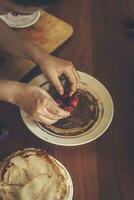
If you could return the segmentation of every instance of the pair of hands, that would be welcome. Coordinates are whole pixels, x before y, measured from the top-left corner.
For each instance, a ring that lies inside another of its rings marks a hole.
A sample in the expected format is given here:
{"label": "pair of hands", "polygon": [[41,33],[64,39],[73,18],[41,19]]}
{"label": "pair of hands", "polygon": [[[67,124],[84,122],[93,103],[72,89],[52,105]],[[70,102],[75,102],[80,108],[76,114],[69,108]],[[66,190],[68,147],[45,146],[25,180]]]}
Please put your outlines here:
{"label": "pair of hands", "polygon": [[[22,84],[21,87],[21,92],[19,93],[19,97],[17,98],[16,103],[20,108],[24,110],[27,115],[32,119],[39,122],[47,124],[51,124],[60,119],[67,117],[70,113],[60,108],[54,100],[48,93],[48,92],[43,89],[33,85],[27,84]],[[67,76],[71,84],[71,87],[70,96],[76,91],[79,81],[79,76],[72,63],[72,62],[68,61],[49,55],[44,54],[42,50],[40,55],[40,59],[39,59],[38,63],[40,66],[42,71],[48,80],[52,82],[61,95],[65,94],[64,93],[64,90],[59,78],[60,75],[63,74]]]}

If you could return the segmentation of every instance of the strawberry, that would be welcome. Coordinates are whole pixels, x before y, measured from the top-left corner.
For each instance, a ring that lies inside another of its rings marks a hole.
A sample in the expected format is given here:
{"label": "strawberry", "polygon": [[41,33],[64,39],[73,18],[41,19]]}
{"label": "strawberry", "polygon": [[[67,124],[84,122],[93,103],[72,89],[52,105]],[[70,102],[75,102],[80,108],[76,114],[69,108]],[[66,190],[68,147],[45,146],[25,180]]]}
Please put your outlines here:
{"label": "strawberry", "polygon": [[79,97],[78,96],[73,98],[70,100],[70,105],[75,108],[75,106],[76,108],[79,102]]}
{"label": "strawberry", "polygon": [[71,113],[72,111],[73,113],[74,108],[71,106],[65,106],[64,109],[65,110]]}

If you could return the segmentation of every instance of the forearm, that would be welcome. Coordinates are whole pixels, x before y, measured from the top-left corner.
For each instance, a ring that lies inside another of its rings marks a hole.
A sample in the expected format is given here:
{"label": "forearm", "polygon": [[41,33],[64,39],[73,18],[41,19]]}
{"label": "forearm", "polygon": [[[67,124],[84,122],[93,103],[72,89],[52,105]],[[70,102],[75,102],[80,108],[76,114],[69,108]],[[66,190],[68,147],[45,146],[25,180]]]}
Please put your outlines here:
{"label": "forearm", "polygon": [[0,80],[0,101],[4,101],[9,102],[15,104],[16,104],[17,100],[18,99],[16,99],[21,90],[21,88],[23,84],[24,83],[21,83],[13,81],[6,81]]}
{"label": "forearm", "polygon": [[[5,23],[0,20],[0,50],[3,50],[9,53],[22,58],[27,59],[28,59],[34,62],[38,61],[38,56],[40,53],[41,49],[34,44],[18,34],[12,29],[5,24]],[[46,51],[46,56],[48,55]]]}

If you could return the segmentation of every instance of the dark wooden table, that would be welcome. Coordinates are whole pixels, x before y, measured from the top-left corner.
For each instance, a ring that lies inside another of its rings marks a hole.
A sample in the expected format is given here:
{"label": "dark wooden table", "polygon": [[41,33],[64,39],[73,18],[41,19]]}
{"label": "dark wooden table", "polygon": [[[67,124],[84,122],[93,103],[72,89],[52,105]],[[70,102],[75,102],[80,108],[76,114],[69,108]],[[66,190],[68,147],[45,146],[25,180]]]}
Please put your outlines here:
{"label": "dark wooden table", "polygon": [[[134,37],[128,35],[123,32],[123,26],[122,24],[125,17],[131,14],[134,14],[134,0],[106,0],[102,1],[96,0],[63,0],[51,8],[47,9],[52,13],[63,19],[73,25],[74,29],[74,34],[72,38],[58,50],[54,54],[73,61],[78,69],[93,75],[103,83],[109,90],[113,98],[115,109],[114,119],[109,129],[97,140],[86,145],[75,147],[62,147],[49,144],[42,141],[33,135],[24,125],[20,117],[19,110],[15,107],[6,103],[0,103],[0,119],[4,119],[7,123],[10,129],[9,139],[2,144],[0,144],[0,157],[1,159],[13,151],[27,147],[45,148],[45,149],[63,163],[69,171],[72,177],[74,185],[74,200],[134,200],[134,88]],[[29,80],[39,72],[39,70],[35,68],[24,80]]]}

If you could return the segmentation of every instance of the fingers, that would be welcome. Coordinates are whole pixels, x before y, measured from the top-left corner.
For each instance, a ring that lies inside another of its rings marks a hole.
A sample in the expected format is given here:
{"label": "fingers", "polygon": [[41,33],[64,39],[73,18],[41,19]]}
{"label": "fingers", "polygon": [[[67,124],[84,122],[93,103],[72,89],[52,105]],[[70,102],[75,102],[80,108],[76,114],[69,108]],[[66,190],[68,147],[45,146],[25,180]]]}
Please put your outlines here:
{"label": "fingers", "polygon": [[32,119],[40,122],[49,124],[62,118],[68,117],[70,113],[59,108],[57,104],[47,91],[44,90],[36,86],[30,85],[29,85],[24,89],[26,89],[24,93],[23,91],[24,96],[21,99],[19,103],[20,108]]}
{"label": "fingers", "polygon": [[56,102],[48,92],[45,92],[47,91],[41,88],[39,88],[41,93],[45,95],[47,98],[48,96],[48,99],[52,101],[56,106],[58,104]]}
{"label": "fingers", "polygon": [[65,111],[59,107],[54,104],[50,103],[49,103],[47,107],[47,109],[51,114],[55,115],[60,118],[64,118],[70,115],[70,113],[66,111]]}
{"label": "fingers", "polygon": [[[74,67],[73,66],[73,70],[77,78],[77,85],[76,90],[78,87],[78,85],[80,81],[80,77],[78,73]],[[71,93],[70,95],[71,97],[73,93]],[[75,92],[75,91],[74,90],[74,92]]]}
{"label": "fingers", "polygon": [[57,90],[58,92],[59,90],[60,95],[63,95],[64,94],[64,90],[62,85],[57,74],[58,73],[54,73],[53,75],[53,79],[51,79],[51,81],[54,85]]}
{"label": "fingers", "polygon": [[51,120],[57,120],[61,118],[55,114],[54,115],[51,111],[50,113],[47,108],[44,108],[44,111],[40,114],[44,116],[44,117],[48,116],[46,117]]}
{"label": "fingers", "polygon": [[74,72],[76,75],[78,82],[79,84],[80,80],[80,76],[75,68],[73,67]]}
{"label": "fingers", "polygon": [[38,122],[43,123],[47,125],[49,125],[54,123],[58,120],[54,120],[48,119],[49,118],[42,116],[44,115],[39,114],[41,115],[38,115],[38,117],[30,117],[31,119]]}
{"label": "fingers", "polygon": [[71,90],[69,96],[73,96],[71,95],[76,91],[78,84],[79,80],[79,76],[73,65],[71,64],[65,71],[64,73],[67,77],[69,80],[71,84]]}
{"label": "fingers", "polygon": [[70,115],[70,113],[66,111],[65,111],[60,108],[49,99],[44,99],[44,102],[41,101],[41,103],[38,99],[37,104],[35,110],[31,112],[30,118],[36,121],[38,121],[42,123],[49,124],[51,124],[55,122],[60,119],[65,118]]}
{"label": "fingers", "polygon": [[[73,65],[74,64],[69,64],[71,65],[68,65],[65,69],[63,73],[64,73],[69,80],[71,84],[71,90],[69,96],[73,96],[72,95],[76,90],[78,86],[78,84],[80,80],[79,74],[78,73],[75,69]],[[57,90],[58,92],[59,90],[60,95],[63,95],[64,93],[64,89],[61,83],[57,74],[55,74],[57,73],[53,74],[53,79],[51,81],[55,86]]]}

